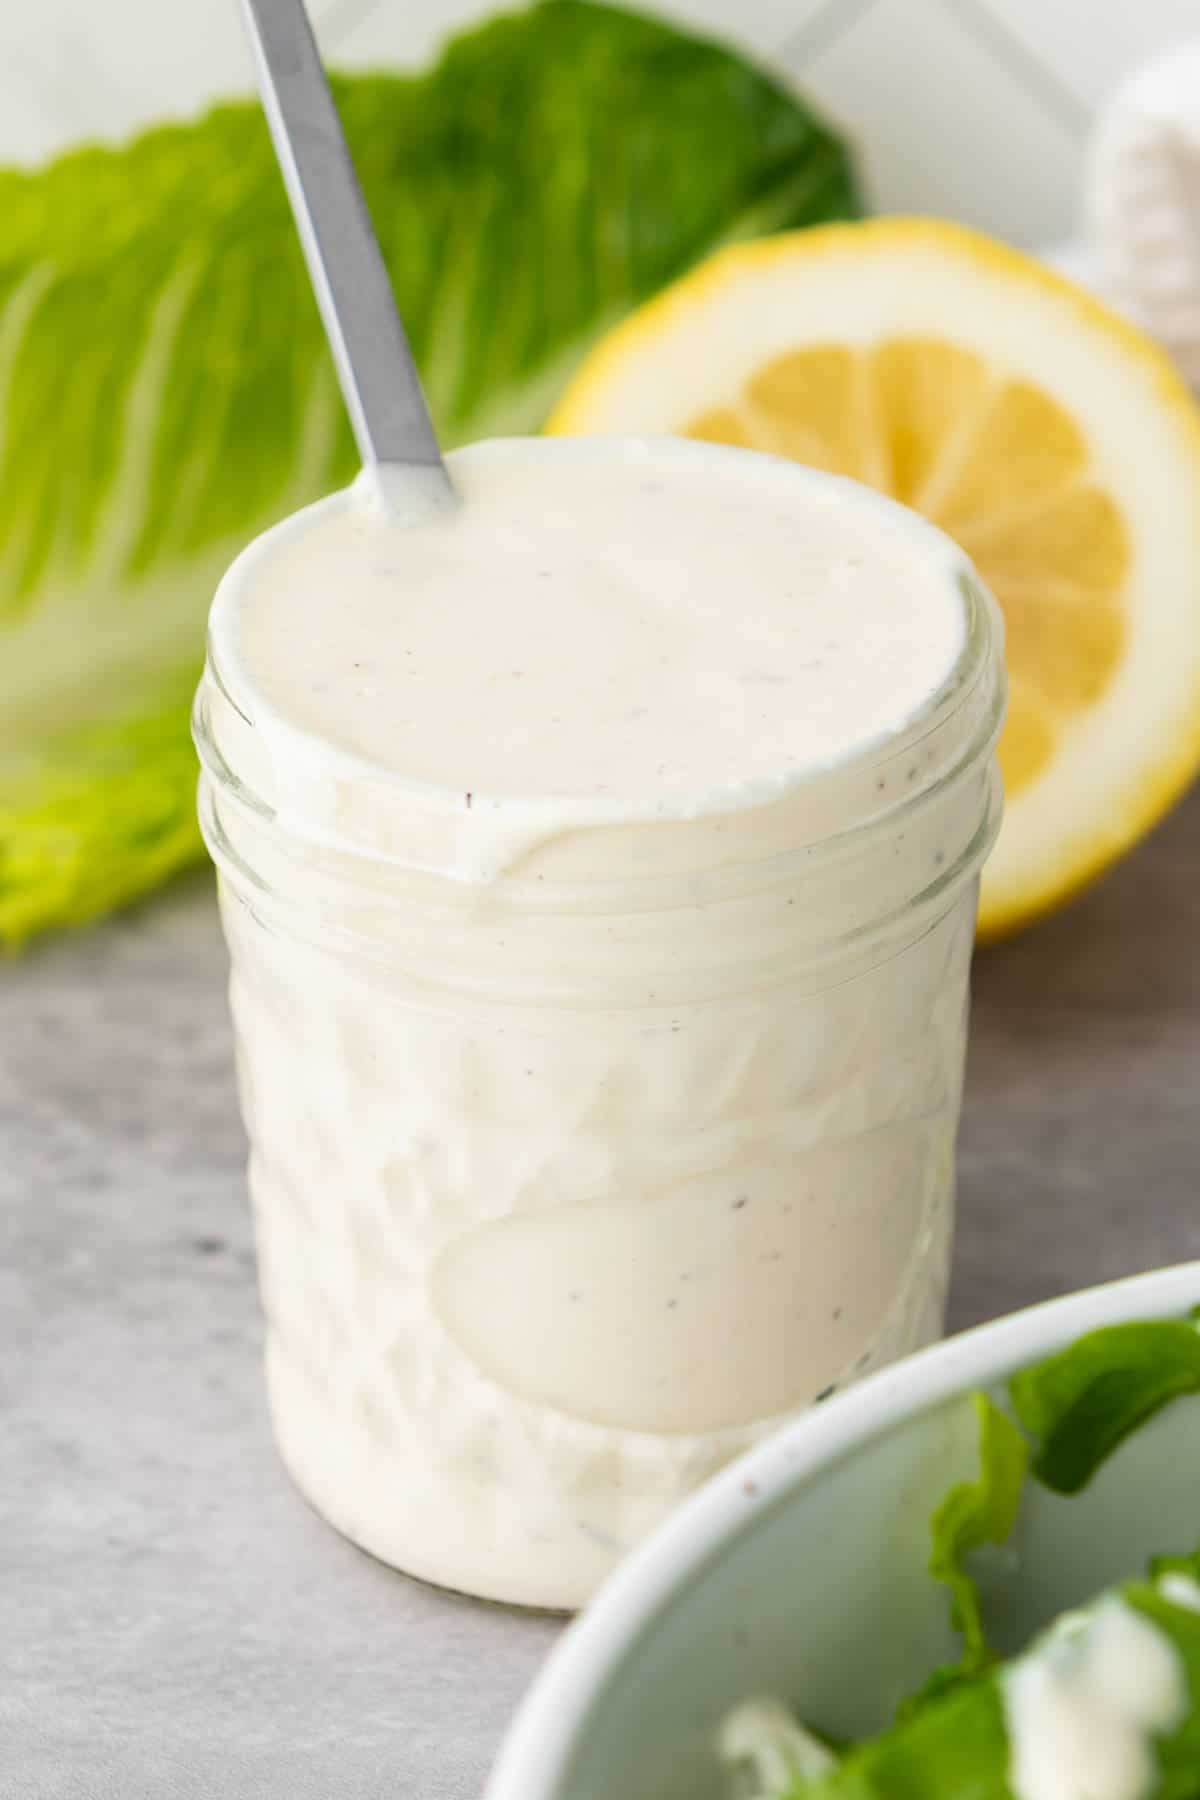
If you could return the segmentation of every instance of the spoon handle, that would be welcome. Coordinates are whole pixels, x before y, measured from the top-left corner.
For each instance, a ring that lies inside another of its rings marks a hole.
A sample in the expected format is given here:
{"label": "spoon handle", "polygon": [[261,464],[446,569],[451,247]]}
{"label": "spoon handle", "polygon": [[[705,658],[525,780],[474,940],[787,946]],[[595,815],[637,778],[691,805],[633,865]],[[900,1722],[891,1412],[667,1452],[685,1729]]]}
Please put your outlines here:
{"label": "spoon handle", "polygon": [[243,0],[264,108],[363,465],[398,465],[424,469],[449,495],[450,485],[415,365],[306,11],[302,0]]}

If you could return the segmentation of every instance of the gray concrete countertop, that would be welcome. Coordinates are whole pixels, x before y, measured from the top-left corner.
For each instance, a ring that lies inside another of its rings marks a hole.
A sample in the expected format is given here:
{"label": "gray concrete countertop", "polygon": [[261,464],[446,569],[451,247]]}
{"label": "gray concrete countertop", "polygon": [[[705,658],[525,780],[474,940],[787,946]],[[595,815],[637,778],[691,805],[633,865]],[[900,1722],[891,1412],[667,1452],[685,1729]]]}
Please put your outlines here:
{"label": "gray concrete countertop", "polygon": [[[224,998],[224,959],[208,877],[200,875],[100,930],[40,946],[0,972],[0,1365],[4,1427],[0,1483],[0,1794],[20,1800],[474,1800],[507,1718],[559,1628],[554,1622],[443,1595],[393,1574],[353,1550],[313,1516],[283,1476],[270,1442],[258,1369],[259,1322]],[[1072,911],[979,959],[961,1170],[961,1212],[952,1323],[957,1327],[1082,1284],[1200,1254],[1200,795],[1114,876]]]}

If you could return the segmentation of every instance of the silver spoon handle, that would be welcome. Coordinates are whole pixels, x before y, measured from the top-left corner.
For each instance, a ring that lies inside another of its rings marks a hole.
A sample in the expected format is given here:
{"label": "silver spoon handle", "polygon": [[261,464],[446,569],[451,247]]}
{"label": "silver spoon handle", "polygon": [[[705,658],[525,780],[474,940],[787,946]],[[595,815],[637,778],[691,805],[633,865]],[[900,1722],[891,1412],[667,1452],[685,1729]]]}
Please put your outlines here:
{"label": "silver spoon handle", "polygon": [[243,0],[264,108],[363,465],[413,465],[439,473],[448,493],[450,485],[410,348],[305,8],[302,0]]}

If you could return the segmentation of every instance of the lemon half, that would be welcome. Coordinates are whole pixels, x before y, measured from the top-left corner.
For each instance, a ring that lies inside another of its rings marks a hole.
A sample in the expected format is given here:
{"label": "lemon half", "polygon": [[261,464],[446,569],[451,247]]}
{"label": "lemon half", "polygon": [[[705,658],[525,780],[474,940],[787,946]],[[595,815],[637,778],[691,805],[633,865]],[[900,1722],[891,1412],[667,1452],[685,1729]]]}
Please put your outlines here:
{"label": "lemon half", "polygon": [[983,878],[980,933],[995,937],[1060,904],[1141,836],[1181,792],[1200,766],[1200,414],[1166,356],[1141,334],[1044,266],[968,230],[939,220],[892,219],[820,228],[727,249],[632,316],[586,359],[548,425],[555,433],[670,432],[762,450],[862,480],[922,512],[962,544],[995,594],[1006,616],[1011,702],[999,753],[1008,797],[1004,826]]}

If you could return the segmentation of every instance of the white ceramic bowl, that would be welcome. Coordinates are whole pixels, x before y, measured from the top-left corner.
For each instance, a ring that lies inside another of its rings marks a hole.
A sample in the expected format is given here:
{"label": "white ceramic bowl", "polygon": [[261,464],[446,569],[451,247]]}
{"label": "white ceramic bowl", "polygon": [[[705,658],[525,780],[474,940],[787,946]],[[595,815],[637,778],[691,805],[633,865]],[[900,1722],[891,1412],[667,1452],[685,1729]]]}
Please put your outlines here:
{"label": "white ceramic bowl", "polygon": [[[965,1395],[981,1386],[999,1392],[1010,1374],[1103,1323],[1184,1314],[1200,1301],[1200,1261],[1065,1297],[953,1338],[882,1373],[795,1421],[706,1486],[621,1567],[556,1648],[517,1716],[487,1788],[485,1800],[721,1800],[725,1788],[711,1747],[718,1722],[732,1704],[759,1693],[784,1697],[828,1732],[850,1735],[881,1727],[897,1700],[955,1648],[947,1623],[945,1594],[926,1575],[929,1516],[948,1485],[977,1469],[975,1417]],[[1200,1398],[1177,1401],[1123,1446],[1082,1494],[1065,1500],[1030,1484],[1009,1555],[996,1554],[983,1582],[1000,1647],[1012,1652],[1055,1613],[1136,1570],[1155,1552],[1193,1549],[1200,1538]]]}

